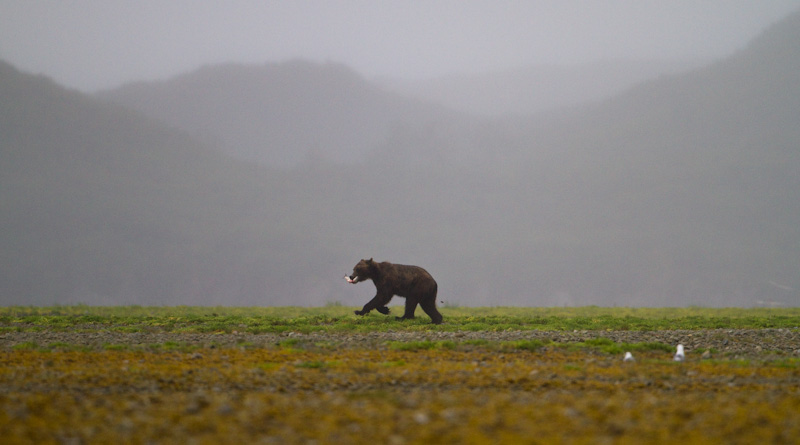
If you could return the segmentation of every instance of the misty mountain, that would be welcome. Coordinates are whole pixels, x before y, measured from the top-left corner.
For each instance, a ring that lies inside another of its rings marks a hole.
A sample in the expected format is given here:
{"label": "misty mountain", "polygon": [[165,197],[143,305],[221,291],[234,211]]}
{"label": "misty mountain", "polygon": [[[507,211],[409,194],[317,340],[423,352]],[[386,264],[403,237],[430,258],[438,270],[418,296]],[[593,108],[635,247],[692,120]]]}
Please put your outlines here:
{"label": "misty mountain", "polygon": [[279,190],[284,179],[227,158],[197,143],[191,137],[135,112],[102,103],[81,93],[65,90],[48,79],[23,73],[0,61],[0,227],[0,301],[4,304],[43,304],[83,302],[97,304],[226,303],[216,298],[229,295],[236,302],[256,284],[258,296],[264,294],[263,259],[255,262],[262,266],[251,275],[255,258],[262,258],[282,240],[249,228],[252,223],[280,226],[279,201],[274,199],[269,207],[261,206],[264,189]]}
{"label": "misty mountain", "polygon": [[306,159],[323,156],[329,159],[356,161],[384,142],[395,129],[452,119],[456,114],[439,107],[412,100],[383,90],[367,81],[347,67],[332,63],[320,64],[298,60],[288,62],[251,66],[230,64],[204,67],[198,70],[166,81],[136,83],[96,94],[98,98],[118,103],[143,112],[175,127],[184,129],[197,138],[206,141],[226,154],[268,165],[284,167],[293,166]]}
{"label": "misty mountain", "polygon": [[[272,168],[236,159],[196,140],[206,136],[172,122],[64,88],[0,62],[0,296],[4,304],[98,303],[115,304],[320,304],[334,300],[358,306],[374,294],[370,284],[349,285],[341,278],[361,257],[424,266],[438,279],[441,300],[458,305],[754,305],[760,300],[796,305],[800,302],[800,205],[796,197],[800,184],[800,89],[800,53],[800,12],[775,25],[741,51],[706,68],[648,81],[606,100],[574,110],[526,117],[478,119],[449,114],[444,120],[422,113],[365,146],[357,162],[338,157],[336,143],[290,167]],[[320,121],[341,122],[336,110],[346,109],[350,97],[342,92],[341,104],[319,115],[294,94],[263,107],[296,111],[295,134],[314,132]],[[331,67],[311,65],[317,79],[337,78]],[[262,143],[270,157],[283,150],[274,141]],[[262,93],[241,88],[242,103]],[[200,88],[192,94],[222,94]]]}
{"label": "misty mountain", "polygon": [[508,114],[531,114],[580,105],[608,98],[642,82],[664,76],[686,72],[706,64],[704,60],[628,60],[617,59],[599,61],[578,65],[547,65],[524,67],[512,70],[469,75],[455,74],[432,79],[411,80],[399,79],[383,79],[376,81],[392,91],[428,102],[439,103],[451,109],[482,116],[500,116]]}
{"label": "misty mountain", "polygon": [[[428,188],[427,194],[442,193],[451,198],[418,212],[431,215],[449,207],[454,217],[447,219],[452,235],[447,250],[470,274],[448,277],[459,286],[454,295],[478,294],[522,304],[564,304],[751,305],[759,300],[794,305],[800,303],[800,205],[796,197],[800,184],[800,126],[796,125],[800,110],[800,55],[797,48],[800,12],[775,25],[741,51],[713,65],[684,74],[658,78],[580,110],[525,119],[496,119],[461,132],[458,146],[447,145],[455,135],[411,136],[375,157],[400,162],[410,153],[451,153],[421,177],[439,177],[454,189]],[[449,168],[462,152],[485,154],[472,170]]]}
{"label": "misty mountain", "polygon": [[[589,277],[599,261],[616,263],[615,271],[603,270],[608,295],[637,295],[633,300],[658,302],[681,301],[738,301],[743,304],[755,295],[796,305],[800,299],[797,265],[800,259],[800,205],[795,197],[800,189],[800,127],[796,124],[800,111],[800,49],[794,44],[800,36],[800,13],[796,13],[766,31],[743,50],[711,66],[686,74],[651,81],[552,125],[532,127],[523,140],[535,141],[534,149],[527,151],[528,163],[519,160],[515,163],[545,175],[558,174],[562,177],[542,184],[546,187],[560,187],[567,191],[559,196],[582,237],[578,244],[584,253],[597,259],[576,275]],[[550,158],[540,157],[549,150]]]}

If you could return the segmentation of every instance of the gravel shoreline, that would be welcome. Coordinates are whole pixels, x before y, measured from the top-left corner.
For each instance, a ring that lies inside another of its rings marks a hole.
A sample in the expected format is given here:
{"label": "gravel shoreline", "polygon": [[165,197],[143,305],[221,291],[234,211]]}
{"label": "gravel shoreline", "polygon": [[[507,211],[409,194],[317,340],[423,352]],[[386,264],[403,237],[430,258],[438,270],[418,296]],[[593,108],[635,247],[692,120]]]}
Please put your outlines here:
{"label": "gravel shoreline", "polygon": [[280,334],[255,334],[241,333],[219,334],[140,332],[134,333],[106,332],[102,331],[86,333],[68,332],[10,332],[0,333],[0,350],[9,350],[18,345],[34,343],[41,346],[63,343],[99,349],[107,345],[143,346],[170,342],[201,347],[234,347],[244,345],[255,347],[269,347],[289,338],[313,344],[323,342],[345,348],[386,347],[386,343],[392,341],[449,341],[459,342],[478,339],[490,341],[541,340],[559,343],[574,343],[602,337],[608,338],[617,343],[657,342],[674,345],[683,344],[687,352],[712,348],[718,354],[741,356],[767,355],[800,356],[800,329],[714,329],[708,330],[629,331],[511,331],[490,332],[486,331],[422,332],[324,333],[318,332],[306,334],[292,332]]}

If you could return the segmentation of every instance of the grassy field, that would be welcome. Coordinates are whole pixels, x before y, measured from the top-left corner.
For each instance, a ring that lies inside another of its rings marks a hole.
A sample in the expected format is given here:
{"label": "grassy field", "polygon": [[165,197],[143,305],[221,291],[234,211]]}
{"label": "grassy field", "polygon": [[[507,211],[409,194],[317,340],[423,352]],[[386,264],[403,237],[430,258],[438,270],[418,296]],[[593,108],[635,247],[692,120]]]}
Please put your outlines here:
{"label": "grassy field", "polygon": [[[446,323],[439,326],[431,325],[429,319],[418,311],[416,319],[400,323],[391,316],[385,316],[374,312],[364,317],[355,316],[351,307],[334,306],[318,308],[280,307],[144,307],[137,306],[100,307],[78,305],[53,307],[0,307],[0,331],[102,329],[126,332],[157,330],[169,332],[202,333],[225,332],[271,333],[294,332],[368,332],[394,330],[424,331],[583,330],[627,330],[724,329],[794,328],[800,326],[800,308],[759,309],[725,308],[618,308],[596,307],[540,308],[499,307],[485,308],[441,308]],[[403,308],[395,307],[392,314],[401,314]]]}
{"label": "grassy field", "polygon": [[[800,309],[472,308],[442,308],[445,324],[434,327],[424,315],[405,323],[377,314],[357,318],[348,307],[300,308],[102,307],[0,307],[0,433],[3,443],[251,443],[695,443],[798,443],[800,432],[800,355]],[[684,362],[673,361],[675,330],[680,330],[680,338],[712,338],[720,345],[747,344],[751,353],[743,354],[710,349],[689,351]],[[624,351],[632,351],[636,362],[622,362]],[[629,341],[612,340],[623,333]]]}

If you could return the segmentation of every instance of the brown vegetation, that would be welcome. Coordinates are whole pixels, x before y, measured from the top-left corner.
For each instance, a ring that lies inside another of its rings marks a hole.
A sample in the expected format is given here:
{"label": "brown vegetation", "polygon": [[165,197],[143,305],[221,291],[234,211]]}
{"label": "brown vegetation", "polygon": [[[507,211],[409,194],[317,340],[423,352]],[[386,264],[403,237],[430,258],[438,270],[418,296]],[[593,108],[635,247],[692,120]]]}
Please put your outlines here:
{"label": "brown vegetation", "polygon": [[241,442],[310,443],[447,443],[594,442],[606,440],[621,443],[659,442],[792,443],[800,434],[800,363],[791,356],[764,353],[740,357],[701,358],[699,352],[689,353],[685,363],[672,362],[670,354],[657,350],[636,352],[636,363],[623,363],[621,356],[590,348],[553,345],[528,348],[522,344],[474,341],[426,341],[422,339],[393,342],[325,340],[325,336],[280,337],[278,343],[254,345],[247,342],[216,346],[213,334],[190,337],[200,342],[182,342],[180,333],[161,344],[107,344],[103,346],[57,343],[46,345],[13,342],[14,333],[5,333],[0,344],[0,434],[6,443],[187,442],[215,443],[235,437]]}

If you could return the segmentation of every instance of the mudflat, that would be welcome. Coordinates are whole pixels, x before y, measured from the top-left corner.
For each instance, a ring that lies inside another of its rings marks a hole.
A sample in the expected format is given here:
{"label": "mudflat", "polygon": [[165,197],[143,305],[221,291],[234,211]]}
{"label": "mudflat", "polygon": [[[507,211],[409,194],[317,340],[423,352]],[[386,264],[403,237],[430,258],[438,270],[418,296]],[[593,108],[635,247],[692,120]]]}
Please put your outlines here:
{"label": "mudflat", "polygon": [[[107,327],[82,332],[47,330],[0,333],[0,435],[6,443],[168,443],[237,441],[244,443],[503,443],[550,442],[751,443],[755,442],[796,443],[800,433],[800,332],[796,329],[717,329],[641,331],[455,331],[226,333],[117,332]],[[672,349],[678,343],[686,345],[686,360],[676,363]],[[630,349],[635,361],[623,362],[624,350]]]}

